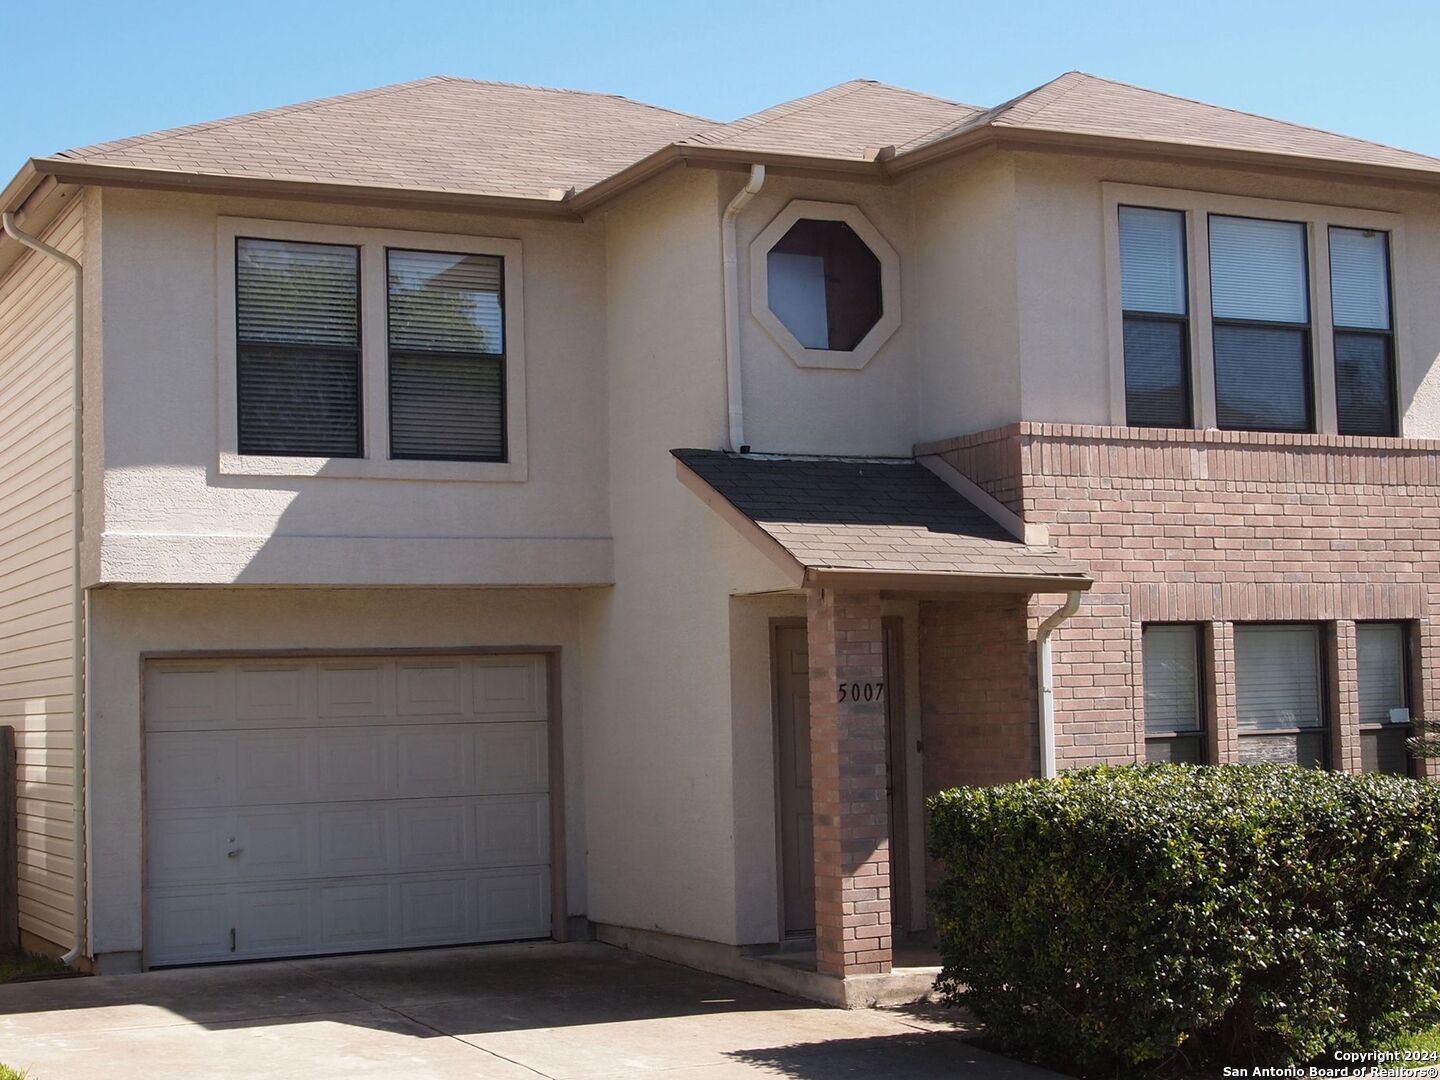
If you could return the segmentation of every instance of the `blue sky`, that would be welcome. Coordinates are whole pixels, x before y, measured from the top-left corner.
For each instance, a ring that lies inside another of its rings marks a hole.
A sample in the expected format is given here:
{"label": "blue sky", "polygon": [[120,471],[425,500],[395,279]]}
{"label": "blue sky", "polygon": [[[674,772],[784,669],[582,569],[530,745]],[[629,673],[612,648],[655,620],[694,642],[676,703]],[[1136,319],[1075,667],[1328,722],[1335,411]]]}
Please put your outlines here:
{"label": "blue sky", "polygon": [[25,3],[15,0],[1,22],[7,46],[1,65],[0,184],[28,157],[60,149],[438,73],[612,92],[724,121],[853,77],[872,78],[975,104],[991,106],[1071,68],[1440,156],[1440,4],[1214,1],[946,3],[935,0],[595,3],[561,0],[384,2],[97,0]]}

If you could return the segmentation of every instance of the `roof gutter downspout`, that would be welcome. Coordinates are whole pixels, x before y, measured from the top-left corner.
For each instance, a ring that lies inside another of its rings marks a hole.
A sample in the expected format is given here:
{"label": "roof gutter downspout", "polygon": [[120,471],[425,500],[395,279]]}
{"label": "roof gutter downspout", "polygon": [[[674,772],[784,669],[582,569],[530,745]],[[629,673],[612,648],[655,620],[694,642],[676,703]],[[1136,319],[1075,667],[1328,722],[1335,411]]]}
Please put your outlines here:
{"label": "roof gutter downspout", "polygon": [[75,881],[74,948],[61,958],[68,965],[88,953],[88,902],[86,811],[86,719],[85,678],[86,673],[85,592],[82,579],[80,550],[84,524],[82,493],[83,469],[83,268],[79,261],[16,227],[13,213],[6,211],[0,217],[4,233],[25,247],[64,264],[73,274],[73,304],[72,507],[72,619],[73,813],[75,844]]}
{"label": "roof gutter downspout", "polygon": [[1079,610],[1082,593],[1074,591],[1068,593],[1064,604],[1041,622],[1038,629],[1040,718],[1041,778],[1052,779],[1057,775],[1056,737],[1053,694],[1052,635],[1059,626]]}
{"label": "roof gutter downspout", "polygon": [[739,310],[736,220],[740,212],[760,190],[765,180],[765,165],[751,164],[749,180],[726,207],[722,219],[722,242],[724,309],[724,339],[728,412],[729,450],[744,454],[749,448],[745,441],[740,348],[740,315]]}

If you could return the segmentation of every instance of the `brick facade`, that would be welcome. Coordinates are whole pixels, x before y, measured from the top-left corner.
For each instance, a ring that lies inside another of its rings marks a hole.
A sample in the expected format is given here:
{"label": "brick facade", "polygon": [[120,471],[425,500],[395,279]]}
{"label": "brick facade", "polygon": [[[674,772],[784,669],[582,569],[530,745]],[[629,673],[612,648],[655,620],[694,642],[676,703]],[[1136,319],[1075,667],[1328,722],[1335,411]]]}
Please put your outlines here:
{"label": "brick facade", "polygon": [[[1417,669],[1411,704],[1417,716],[1440,694],[1440,665],[1425,661],[1440,654],[1440,441],[1203,431],[1165,431],[1025,422],[927,447],[1032,523],[1045,524],[1055,547],[1089,565],[1096,582],[1076,615],[1057,632],[1054,650],[1059,767],[1143,758],[1141,625],[1148,622],[1192,622],[1205,628],[1212,752],[1219,761],[1236,760],[1233,623],[1249,621],[1306,621],[1324,625],[1330,685],[1331,759],[1338,767],[1359,768],[1355,688],[1355,620],[1403,620],[1412,625]],[[1049,597],[1031,602],[1030,631],[1051,605]]]}
{"label": "brick facade", "polygon": [[818,972],[838,976],[889,972],[891,965],[891,873],[887,781],[887,721],[882,694],[854,693],[852,688],[883,684],[885,677],[883,624],[879,594],[813,589],[807,595],[807,626],[810,672],[810,726],[816,904],[816,952]]}

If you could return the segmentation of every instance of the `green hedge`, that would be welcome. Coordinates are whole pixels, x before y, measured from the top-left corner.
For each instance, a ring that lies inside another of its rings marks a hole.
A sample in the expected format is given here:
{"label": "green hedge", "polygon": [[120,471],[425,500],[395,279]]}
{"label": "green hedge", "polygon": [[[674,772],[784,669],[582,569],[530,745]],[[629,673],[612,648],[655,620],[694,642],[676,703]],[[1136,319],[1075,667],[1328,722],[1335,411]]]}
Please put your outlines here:
{"label": "green hedge", "polygon": [[1440,1003],[1440,785],[1384,776],[1352,776],[1282,766],[1148,766],[1091,768],[1053,780],[944,792],[931,799],[930,849],[943,871],[930,902],[944,968],[939,990],[976,1013],[1001,1045],[1037,1060],[1090,1075],[1123,1075],[1229,1065],[1300,1063],[1332,1050],[1375,1045],[1415,1027]]}

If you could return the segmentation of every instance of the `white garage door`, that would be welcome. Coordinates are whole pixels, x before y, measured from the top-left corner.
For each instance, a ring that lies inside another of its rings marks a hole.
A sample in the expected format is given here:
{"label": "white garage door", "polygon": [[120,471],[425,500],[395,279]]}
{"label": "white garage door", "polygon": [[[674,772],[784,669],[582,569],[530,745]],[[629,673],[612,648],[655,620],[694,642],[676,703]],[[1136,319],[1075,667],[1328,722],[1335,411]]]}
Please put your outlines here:
{"label": "white garage door", "polygon": [[147,961],[156,965],[544,937],[550,934],[550,881],[547,689],[543,656],[493,656],[151,661],[145,679],[147,838]]}

